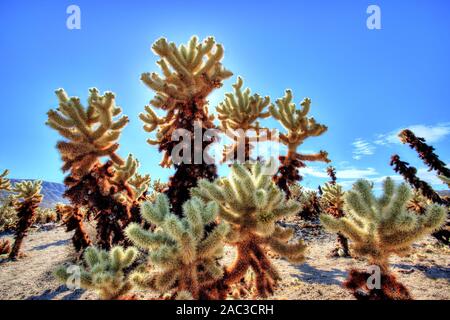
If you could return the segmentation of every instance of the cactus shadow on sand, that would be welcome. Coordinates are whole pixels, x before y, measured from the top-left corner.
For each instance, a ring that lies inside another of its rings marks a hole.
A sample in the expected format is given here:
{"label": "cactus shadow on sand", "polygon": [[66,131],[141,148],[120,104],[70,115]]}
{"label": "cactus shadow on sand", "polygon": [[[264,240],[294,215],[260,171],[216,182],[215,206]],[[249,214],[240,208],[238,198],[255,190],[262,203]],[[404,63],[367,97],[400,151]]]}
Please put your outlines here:
{"label": "cactus shadow on sand", "polygon": [[68,245],[70,242],[69,238],[64,240],[59,240],[54,242],[41,245],[33,247],[31,250],[32,251],[39,251],[44,250],[50,247],[55,246],[61,246]]}
{"label": "cactus shadow on sand", "polygon": [[413,266],[405,264],[394,264],[393,266],[398,269],[405,270],[413,270],[418,271],[422,273],[427,277],[431,279],[446,279],[449,283],[450,281],[450,268],[448,267],[441,266],[437,265],[429,265],[417,264]]}
{"label": "cactus shadow on sand", "polygon": [[73,291],[68,288],[64,285],[60,285],[59,287],[53,290],[49,289],[46,290],[39,295],[30,296],[25,300],[52,300],[62,293],[68,291],[70,292],[61,298],[63,300],[78,300],[85,291],[85,290],[81,289],[78,289]]}
{"label": "cactus shadow on sand", "polygon": [[330,270],[326,270],[318,269],[312,266],[307,263],[303,263],[295,268],[301,272],[300,274],[293,274],[292,276],[304,282],[331,285],[342,285],[343,280],[348,276],[347,272],[334,268]]}

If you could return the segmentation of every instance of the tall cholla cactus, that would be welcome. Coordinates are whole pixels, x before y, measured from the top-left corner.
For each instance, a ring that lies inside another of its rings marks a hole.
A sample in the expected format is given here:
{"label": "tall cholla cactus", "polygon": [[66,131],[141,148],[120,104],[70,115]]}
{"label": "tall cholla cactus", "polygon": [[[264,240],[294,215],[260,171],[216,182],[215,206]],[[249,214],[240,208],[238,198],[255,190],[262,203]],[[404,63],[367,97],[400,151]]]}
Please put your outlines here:
{"label": "tall cholla cactus", "polygon": [[16,183],[12,189],[17,200],[16,207],[18,219],[15,229],[15,241],[10,253],[10,259],[15,259],[19,257],[19,253],[23,240],[27,234],[28,229],[33,223],[37,209],[43,198],[43,197],[40,193],[42,186],[42,181],[37,180],[33,181],[25,181]]}
{"label": "tall cholla cactus", "polygon": [[71,175],[73,179],[81,178],[92,170],[100,157],[107,156],[111,158],[115,163],[122,164],[123,160],[115,153],[119,146],[117,141],[123,128],[129,121],[127,116],[122,116],[117,120],[113,119],[121,114],[121,108],[115,105],[115,97],[113,93],[107,92],[102,96],[95,87],[89,90],[88,108],[84,108],[81,103],[79,98],[75,97],[69,97],[63,89],[56,90],[56,94],[59,100],[59,107],[55,110],[48,111],[48,120],[46,124],[57,131],[65,138],[70,141],[62,141],[58,142],[57,147],[60,152],[64,162],[63,171],[71,170]]}
{"label": "tall cholla cactus", "polygon": [[279,156],[281,164],[274,178],[277,185],[285,192],[287,197],[290,197],[289,185],[301,180],[298,169],[306,166],[304,161],[317,161],[330,162],[327,152],[321,151],[317,154],[306,155],[297,152],[297,149],[303,144],[304,140],[310,137],[319,136],[326,132],[327,127],[317,123],[313,117],[307,117],[310,110],[311,100],[306,97],[301,103],[302,109],[296,109],[296,105],[292,101],[293,98],[291,90],[287,90],[283,98],[276,100],[276,107],[273,105],[270,106],[270,112],[274,118],[278,120],[287,130],[287,134],[279,134],[280,141],[287,146],[288,152],[286,156]]}
{"label": "tall cholla cactus", "polygon": [[[58,109],[49,111],[47,125],[58,131],[67,140],[58,142],[57,147],[64,162],[63,171],[70,170],[70,175],[66,177],[64,182],[68,188],[64,194],[76,208],[85,206],[90,213],[94,214],[97,221],[97,231],[98,245],[104,248],[108,248],[124,239],[122,229],[129,222],[130,216],[129,206],[118,201],[118,194],[123,194],[131,190],[125,184],[114,181],[114,166],[121,166],[125,163],[116,153],[119,146],[118,141],[122,130],[129,121],[127,116],[121,114],[121,108],[115,105],[115,95],[108,91],[101,96],[96,88],[89,90],[88,107],[83,107],[78,97],[68,97],[64,90],[60,89],[56,91],[59,101]],[[107,157],[108,161],[103,164],[99,161],[101,157]]]}
{"label": "tall cholla cactus", "polygon": [[0,176],[0,191],[2,190],[6,191],[10,191],[11,190],[11,186],[10,181],[6,176],[9,174],[9,170],[5,169],[3,173]]}
{"label": "tall cholla cactus", "polygon": [[[340,185],[336,183],[336,180],[332,179],[332,181],[325,184],[322,190],[323,190],[322,201],[325,212],[336,218],[342,218],[344,215],[344,197],[345,193]],[[337,247],[332,251],[331,255],[337,257],[346,257],[350,256],[348,244],[348,240],[343,234],[339,233],[337,235]]]}
{"label": "tall cholla cactus", "polygon": [[408,253],[413,242],[437,229],[444,222],[446,214],[444,207],[435,205],[428,207],[426,213],[420,216],[406,209],[407,203],[411,196],[410,190],[405,183],[397,187],[389,177],[384,183],[384,194],[379,198],[375,198],[370,183],[364,180],[357,181],[352,190],[348,192],[345,198],[347,215],[342,218],[335,218],[330,215],[322,214],[321,219],[324,226],[334,232],[340,232],[352,241],[352,252],[359,256],[367,256],[370,264],[378,266],[381,271],[381,289],[368,289],[366,285],[369,273],[352,270],[346,284],[347,288],[353,290],[356,297],[363,298],[357,290],[362,288],[368,291],[364,298],[371,299],[410,299],[410,295],[405,287],[396,281],[389,268],[388,258],[393,254],[402,256]]}
{"label": "tall cholla cactus", "polygon": [[255,283],[258,295],[263,297],[273,293],[275,283],[280,278],[278,273],[267,257],[267,248],[293,262],[298,263],[303,261],[306,246],[300,241],[293,243],[287,243],[293,237],[293,230],[280,228],[275,222],[288,215],[294,214],[300,210],[300,204],[292,200],[286,200],[284,194],[274,183],[270,174],[270,163],[266,166],[257,163],[248,169],[245,165],[234,164],[231,168],[230,177],[218,180],[213,183],[202,179],[199,183],[199,187],[193,190],[193,194],[209,200],[213,200],[219,204],[219,217],[231,225],[231,232],[226,240],[237,247],[237,256],[233,265],[226,269],[223,281],[223,285],[230,285],[239,281],[245,274],[250,267],[255,274]]}
{"label": "tall cholla cactus", "polygon": [[55,207],[56,213],[60,216],[63,223],[66,227],[66,232],[74,231],[74,234],[72,238],[72,242],[76,250],[80,251],[87,248],[92,244],[86,231],[84,226],[85,212],[81,208],[69,205],[57,204]]}
{"label": "tall cholla cactus", "polygon": [[[243,81],[241,77],[238,77],[237,82],[233,85],[234,93],[226,93],[224,102],[221,102],[217,108],[218,118],[221,122],[220,129],[224,131],[233,141],[232,145],[226,146],[223,156],[223,161],[236,159],[240,163],[250,160],[250,154],[252,147],[251,142],[257,141],[261,142],[266,141],[269,137],[268,133],[265,129],[265,135],[261,135],[258,119],[263,119],[269,117],[270,113],[264,109],[270,104],[270,98],[267,96],[263,98],[257,94],[251,95],[249,87],[242,92]],[[251,136],[248,131],[253,131],[255,134]]]}
{"label": "tall cholla cactus", "polygon": [[131,275],[132,281],[140,287],[153,289],[163,293],[172,292],[176,298],[186,297],[186,291],[193,299],[208,299],[217,298],[217,293],[213,291],[212,287],[224,274],[217,261],[222,257],[225,237],[228,231],[227,225],[220,223],[206,235],[205,227],[216,219],[218,208],[217,204],[213,202],[205,203],[198,198],[194,197],[183,204],[184,219],[170,212],[168,198],[161,193],[156,199],[155,204],[148,202],[143,203],[141,211],[143,217],[147,222],[156,225],[157,229],[153,232],[145,230],[138,224],[134,223],[127,227],[126,232],[127,236],[136,246],[149,251],[148,260],[150,267],[145,271],[137,271]]}
{"label": "tall cholla cactus", "polygon": [[[144,129],[148,132],[152,132],[157,129],[156,140],[149,139],[148,143],[152,145],[159,145],[159,151],[163,152],[162,167],[168,167],[174,164],[176,172],[171,178],[166,193],[170,200],[174,213],[180,216],[182,215],[182,205],[189,197],[189,189],[196,186],[198,179],[204,178],[213,181],[217,176],[217,169],[209,155],[204,155],[208,159],[203,159],[200,164],[195,163],[194,153],[203,157],[203,152],[215,140],[207,141],[202,141],[203,134],[207,129],[214,128],[213,118],[208,112],[207,103],[207,97],[213,90],[222,86],[222,81],[230,77],[232,73],[224,69],[221,62],[223,55],[223,47],[215,42],[214,38],[210,37],[199,43],[197,37],[192,37],[188,44],[177,47],[174,43],[168,43],[166,39],[162,38],[155,42],[151,49],[162,58],[157,62],[163,72],[163,78],[155,73],[144,73],[140,78],[145,84],[156,92],[156,97],[149,102],[153,107],[166,111],[164,117],[158,117],[150,106],[145,107],[146,112],[139,115],[144,124]],[[187,142],[183,136],[183,142],[188,148],[188,155],[182,154],[184,159],[189,158],[192,163],[184,163],[185,161],[172,161],[172,151],[179,141],[173,141],[172,136],[179,129],[187,130],[191,135]],[[194,144],[194,123],[200,124],[202,137],[197,138],[201,143],[201,148]]]}
{"label": "tall cholla cactus", "polygon": [[[100,298],[105,300],[122,299],[132,289],[132,285],[125,275],[124,270],[132,265],[138,256],[137,250],[131,247],[126,249],[117,246],[112,248],[109,252],[104,250],[100,250],[94,247],[87,248],[84,253],[84,260],[86,267],[80,267],[79,275],[79,284],[81,288],[92,290],[96,291]],[[61,266],[55,271],[55,275],[61,282],[66,283],[77,275],[66,266]]]}

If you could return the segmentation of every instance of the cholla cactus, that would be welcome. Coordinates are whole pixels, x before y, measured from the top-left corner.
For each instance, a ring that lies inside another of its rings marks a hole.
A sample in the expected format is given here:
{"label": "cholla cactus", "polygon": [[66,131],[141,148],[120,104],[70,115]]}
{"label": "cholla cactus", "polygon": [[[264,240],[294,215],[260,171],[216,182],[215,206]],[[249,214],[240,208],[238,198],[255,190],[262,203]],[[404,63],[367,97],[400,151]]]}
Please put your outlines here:
{"label": "cholla cactus", "polygon": [[9,174],[9,170],[6,169],[0,176],[0,191],[2,190],[6,191],[10,191],[11,188],[10,181],[6,176]]}
{"label": "cholla cactus", "polygon": [[425,213],[427,208],[431,203],[431,201],[424,197],[419,190],[414,190],[411,198],[408,202],[407,204],[407,208],[409,211],[413,211],[419,214],[423,214]]}
{"label": "cholla cactus", "polygon": [[12,189],[12,191],[15,195],[16,199],[18,200],[15,205],[16,207],[18,219],[15,229],[15,239],[14,244],[9,256],[11,259],[15,259],[19,256],[19,252],[24,238],[27,234],[28,229],[32,224],[35,218],[36,210],[44,197],[40,193],[42,186],[42,181],[36,180],[34,181],[25,181],[16,183]]}
{"label": "cholla cactus", "polygon": [[115,105],[115,97],[113,93],[107,92],[101,96],[96,88],[89,89],[88,107],[84,109],[78,97],[69,97],[63,89],[59,89],[55,92],[59,100],[59,107],[55,110],[48,111],[48,120],[46,124],[53,128],[70,141],[62,141],[58,142],[57,147],[61,154],[64,163],[63,170],[66,171],[70,169],[73,178],[80,178],[89,173],[97,162],[100,157],[107,156],[111,158],[115,163],[122,164],[123,161],[116,153],[119,146],[117,141],[123,128],[129,121],[127,116],[122,116],[117,120],[113,119],[121,114],[121,108]]}
{"label": "cholla cactus", "polygon": [[[406,209],[407,202],[410,198],[410,190],[404,183],[397,187],[389,177],[383,184],[384,194],[379,198],[375,198],[370,183],[364,180],[360,180],[355,183],[353,190],[348,192],[345,198],[346,202],[346,216],[342,218],[335,218],[330,215],[322,214],[321,219],[324,226],[334,232],[339,232],[348,237],[353,242],[352,250],[356,255],[368,257],[369,263],[379,267],[382,274],[381,289],[370,289],[366,298],[373,299],[410,299],[409,294],[404,286],[396,282],[394,277],[389,269],[389,257],[393,254],[404,256],[410,249],[413,242],[437,229],[445,220],[446,212],[443,207],[435,205],[428,207],[426,213],[420,216]],[[356,296],[360,297],[356,291],[366,283],[360,279],[366,273],[353,270],[346,286],[354,291]]]}
{"label": "cholla cactus", "polygon": [[[421,194],[434,203],[447,206],[450,204],[449,201],[442,197],[426,182],[422,180],[416,176],[417,170],[415,167],[410,166],[408,162],[402,161],[398,155],[392,155],[390,163],[394,170],[396,172],[403,176],[403,177],[415,190],[420,191]],[[447,217],[447,222],[445,227],[433,233],[433,236],[439,241],[447,245],[450,245],[450,221]]]}
{"label": "cholla cactus", "polygon": [[[322,200],[324,211],[329,214],[336,218],[342,218],[344,215],[344,197],[345,193],[340,185],[336,183],[335,179],[331,181],[333,182],[326,183],[322,189],[323,191]],[[337,244],[336,248],[332,251],[331,255],[337,257],[346,257],[350,256],[348,244],[348,240],[343,234],[339,233],[337,235]]]}
{"label": "cholla cactus", "polygon": [[10,241],[7,239],[0,239],[0,257],[3,256],[8,255],[10,253],[11,247]]}
{"label": "cholla cactus", "polygon": [[316,219],[319,215],[321,211],[321,207],[320,198],[317,191],[311,190],[306,190],[298,183],[294,183],[289,186],[290,198],[300,203],[301,204],[301,208],[298,213],[298,216],[305,220],[312,220]]}
{"label": "cholla cactus", "polygon": [[132,156],[130,153],[126,161],[123,165],[114,165],[114,174],[112,178],[112,182],[117,185],[121,186],[120,190],[112,196],[119,202],[126,205],[126,204],[134,202],[136,199],[136,195],[134,194],[134,190],[129,183],[129,182],[137,172],[139,165],[139,161]]}
{"label": "cholla cactus", "polygon": [[258,295],[263,297],[273,293],[275,283],[280,278],[278,273],[267,257],[267,248],[293,262],[298,263],[303,261],[306,246],[300,241],[293,243],[287,243],[293,237],[293,230],[280,228],[275,222],[288,215],[295,214],[300,208],[300,204],[292,200],[286,200],[284,194],[273,182],[270,175],[270,162],[266,167],[257,162],[248,169],[245,165],[234,164],[231,168],[230,177],[218,180],[213,183],[202,179],[199,183],[199,187],[193,190],[193,194],[209,200],[213,200],[219,204],[219,216],[231,225],[231,233],[226,240],[237,247],[237,256],[233,265],[226,269],[223,281],[224,285],[230,285],[240,280],[250,267],[255,274],[255,282]]}
{"label": "cholla cactus", "polygon": [[159,194],[162,193],[167,190],[168,186],[168,183],[161,182],[161,180],[159,179],[151,181],[150,188],[149,187],[150,192],[146,195],[146,200],[152,202],[154,202]]}
{"label": "cholla cactus", "polygon": [[180,299],[181,292],[188,292],[195,299],[210,299],[216,296],[210,291],[213,284],[222,277],[223,272],[218,263],[218,259],[222,258],[225,237],[228,231],[227,225],[221,223],[215,226],[210,232],[206,233],[205,227],[215,221],[219,209],[215,202],[205,203],[195,196],[183,204],[184,218],[180,218],[170,212],[168,198],[160,193],[154,204],[147,202],[143,203],[141,208],[142,216],[149,223],[156,225],[157,229],[153,232],[148,231],[135,223],[129,225],[126,230],[127,237],[137,246],[149,252],[148,261],[150,265],[150,270],[142,271],[136,271],[130,278],[141,287],[155,289],[163,293],[171,292]]}
{"label": "cholla cactus", "polygon": [[146,174],[147,175],[141,175],[137,173],[129,180],[129,184],[133,190],[134,195],[135,199],[133,200],[137,201],[141,199],[145,199],[145,195],[147,192],[149,188],[151,181],[150,175]]}
{"label": "cholla cactus", "polygon": [[[146,112],[139,115],[144,124],[144,129],[148,132],[152,132],[157,129],[156,140],[149,139],[148,142],[152,145],[159,145],[159,151],[163,152],[163,159],[161,163],[163,167],[175,166],[176,172],[170,179],[169,186],[166,192],[170,200],[172,208],[175,214],[182,216],[182,205],[189,197],[189,189],[197,185],[197,180],[203,178],[213,180],[217,177],[216,168],[211,158],[203,151],[215,140],[207,141],[201,141],[201,147],[194,144],[194,123],[199,125],[203,135],[207,129],[214,128],[213,117],[209,115],[206,98],[214,89],[222,86],[222,81],[230,77],[232,73],[224,69],[221,62],[223,55],[223,47],[215,42],[214,38],[210,37],[199,44],[197,38],[193,37],[186,46],[182,45],[178,47],[173,43],[169,43],[163,38],[155,42],[152,48],[155,53],[162,58],[157,62],[163,73],[163,78],[155,73],[144,73],[141,78],[144,83],[156,92],[156,97],[149,103],[156,108],[166,111],[164,117],[158,117],[150,106],[145,107]],[[172,136],[179,128],[190,133],[190,139],[183,139],[183,143],[191,147],[188,155],[183,154],[183,159],[190,158],[192,163],[179,162],[173,163],[172,152],[178,141],[173,141]],[[196,158],[195,153],[206,157],[201,164],[194,163]]]}
{"label": "cholla cactus", "polygon": [[39,224],[44,224],[58,221],[58,216],[55,210],[50,208],[38,208],[36,211],[36,215],[35,222]]}
{"label": "cholla cactus", "polygon": [[[63,171],[70,170],[70,175],[66,177],[64,182],[68,188],[64,194],[75,207],[86,207],[90,213],[94,214],[97,221],[97,231],[98,245],[104,248],[108,248],[124,240],[122,229],[129,221],[131,216],[129,206],[118,201],[117,194],[128,191],[127,186],[114,182],[114,165],[123,165],[124,161],[115,153],[119,146],[117,142],[124,127],[128,122],[128,116],[121,116],[121,108],[116,106],[114,93],[108,92],[101,96],[96,88],[90,90],[87,108],[81,105],[79,98],[70,97],[61,89],[56,91],[59,101],[58,110],[49,110],[47,124],[69,141],[59,141],[57,145],[64,163]],[[101,157],[109,157],[108,161],[103,164],[99,161]]]}
{"label": "cholla cactus", "polygon": [[66,227],[66,232],[74,231],[74,234],[72,238],[72,242],[76,250],[79,251],[83,250],[89,247],[92,243],[85,229],[84,224],[85,212],[81,208],[73,206],[61,204],[59,204],[55,207],[56,213],[60,216],[63,223]]}
{"label": "cholla cactus", "polygon": [[408,144],[411,148],[415,149],[419,156],[430,169],[431,170],[435,170],[438,174],[448,178],[450,178],[450,169],[446,167],[445,163],[439,159],[438,155],[434,153],[434,147],[427,145],[424,138],[416,137],[411,130],[406,129],[400,132],[399,137],[402,142]]}
{"label": "cholla cactus", "polygon": [[[124,270],[132,265],[138,256],[137,250],[132,247],[125,249],[119,246],[112,248],[110,252],[92,247],[87,248],[84,253],[84,260],[86,267],[80,267],[80,287],[86,289],[96,291],[101,299],[106,300],[121,299],[132,289],[132,285],[125,275]],[[66,283],[74,274],[68,272],[67,266],[61,266],[55,271],[55,275],[61,282]]]}
{"label": "cholla cactus", "polygon": [[[225,147],[223,156],[223,160],[232,160],[236,159],[241,163],[250,160],[250,154],[252,147],[251,142],[257,141],[261,142],[266,141],[270,136],[265,128],[265,135],[260,134],[261,129],[257,120],[269,117],[270,113],[264,109],[270,104],[270,98],[267,96],[263,98],[257,94],[251,95],[249,87],[242,92],[243,79],[238,77],[237,82],[233,85],[234,93],[229,93],[225,94],[225,100],[217,106],[218,117],[221,122],[220,129],[224,131],[234,142],[233,144]],[[250,136],[249,130],[253,131],[256,135]]]}
{"label": "cholla cactus", "polygon": [[296,105],[292,101],[293,98],[291,90],[287,90],[283,98],[276,100],[276,107],[273,105],[270,106],[270,112],[274,118],[278,120],[287,130],[287,134],[279,134],[280,141],[287,146],[288,152],[286,156],[279,156],[281,164],[274,178],[277,185],[285,192],[287,197],[290,197],[289,185],[301,180],[298,169],[306,166],[304,161],[317,161],[330,162],[327,152],[321,151],[317,154],[306,155],[297,152],[297,149],[303,144],[304,140],[310,137],[319,136],[326,132],[327,127],[317,123],[313,117],[308,117],[311,101],[308,97],[301,102],[302,109],[296,109]]}
{"label": "cholla cactus", "polygon": [[0,232],[8,230],[13,230],[17,222],[17,214],[15,208],[17,201],[13,194],[9,194],[8,196],[2,199],[1,198],[0,213]]}
{"label": "cholla cactus", "polygon": [[337,178],[336,173],[336,169],[332,166],[328,166],[326,170],[327,171],[327,175],[331,178],[330,179],[329,183],[333,185],[336,184]]}

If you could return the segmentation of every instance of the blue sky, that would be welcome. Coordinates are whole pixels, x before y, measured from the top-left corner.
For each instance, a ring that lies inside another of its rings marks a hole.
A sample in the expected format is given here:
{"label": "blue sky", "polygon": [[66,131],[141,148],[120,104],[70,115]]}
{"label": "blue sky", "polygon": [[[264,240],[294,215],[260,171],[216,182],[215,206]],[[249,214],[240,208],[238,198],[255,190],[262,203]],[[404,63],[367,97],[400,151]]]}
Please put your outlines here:
{"label": "blue sky", "polygon": [[[420,175],[439,189],[445,188],[424,167],[412,150],[396,141],[395,134],[400,128],[411,127],[435,146],[443,161],[450,162],[450,119],[449,112],[450,90],[450,4],[447,0],[369,1],[356,0],[328,1],[178,1],[121,1],[79,0],[65,1],[43,0],[39,1],[1,0],[0,5],[0,91],[2,118],[0,129],[0,169],[9,168],[14,178],[35,178],[62,182],[61,162],[55,147],[59,135],[44,125],[47,110],[56,106],[55,88],[63,87],[71,95],[80,96],[84,102],[90,87],[114,91],[119,105],[131,119],[122,136],[119,153],[124,156],[131,152],[141,161],[141,172],[149,173],[155,178],[166,179],[172,171],[159,168],[160,154],[145,142],[147,137],[137,116],[154,94],[138,80],[142,72],[158,71],[156,57],[150,50],[151,44],[162,35],[175,43],[186,42],[194,33],[202,38],[212,34],[225,48],[224,66],[236,75],[210,97],[210,104],[215,107],[229,90],[237,75],[241,75],[252,91],[269,96],[274,100],[282,96],[286,88],[292,88],[297,103],[307,96],[312,99],[311,115],[330,128],[322,137],[308,139],[302,150],[328,150],[341,182],[347,187],[357,178],[366,177],[376,182],[394,174],[388,163],[391,154],[398,153],[405,160],[418,167]],[[324,165],[312,164],[304,173],[304,185],[313,188],[324,181]],[[382,30],[369,30],[366,26],[367,8],[371,3],[381,7]],[[66,8],[73,3],[81,8],[81,30],[66,29]],[[276,122],[270,121],[266,125],[277,127]]]}

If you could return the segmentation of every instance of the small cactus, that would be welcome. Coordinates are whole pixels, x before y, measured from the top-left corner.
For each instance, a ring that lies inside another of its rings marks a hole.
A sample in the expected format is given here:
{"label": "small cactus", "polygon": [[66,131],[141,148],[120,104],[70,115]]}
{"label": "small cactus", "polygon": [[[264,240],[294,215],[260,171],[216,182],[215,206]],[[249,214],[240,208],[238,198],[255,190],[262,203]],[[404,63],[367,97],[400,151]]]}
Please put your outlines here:
{"label": "small cactus", "polygon": [[[92,290],[96,291],[100,298],[104,300],[122,299],[132,288],[132,284],[127,279],[123,271],[131,266],[137,258],[138,254],[137,250],[132,247],[125,249],[119,246],[112,248],[109,252],[92,247],[86,249],[83,256],[86,267],[80,266],[79,277],[79,283],[81,288]],[[54,273],[58,280],[65,283],[76,275],[69,272],[67,266],[60,266]]]}
{"label": "small cactus", "polygon": [[[394,254],[402,256],[409,252],[413,242],[439,228],[445,220],[446,211],[443,207],[436,205],[429,206],[425,214],[419,216],[413,212],[406,210],[407,203],[411,196],[411,192],[406,184],[402,184],[397,187],[391,179],[387,178],[384,183],[382,197],[376,198],[373,193],[371,184],[365,180],[360,180],[355,183],[352,190],[347,192],[345,199],[347,215],[339,219],[327,214],[321,214],[321,220],[324,226],[331,231],[341,233],[352,241],[352,252],[359,256],[368,257],[369,264],[378,266],[385,280],[393,285],[389,287],[382,283],[382,289],[371,289],[367,294],[368,298],[401,299],[409,299],[410,295],[401,285],[397,286],[389,268],[389,257]],[[362,274],[355,271],[347,283],[347,287],[352,289],[358,298],[357,290],[361,288],[354,281],[361,285],[361,282],[354,280]]]}
{"label": "small cactus", "polygon": [[217,203],[212,202],[206,203],[195,197],[187,201],[183,206],[184,218],[180,218],[170,212],[168,198],[161,193],[156,199],[155,203],[146,202],[142,204],[141,209],[142,217],[148,222],[156,226],[156,230],[151,232],[134,223],[130,224],[126,230],[127,237],[138,247],[148,251],[148,261],[150,266],[143,271],[137,271],[131,275],[132,281],[140,287],[153,289],[163,293],[172,292],[178,299],[186,299],[186,292],[195,299],[212,299],[215,293],[211,291],[212,284],[222,277],[223,272],[218,263],[223,253],[224,239],[228,231],[227,225],[223,223],[217,224],[210,232],[206,233],[206,227],[216,220],[218,209]]}

